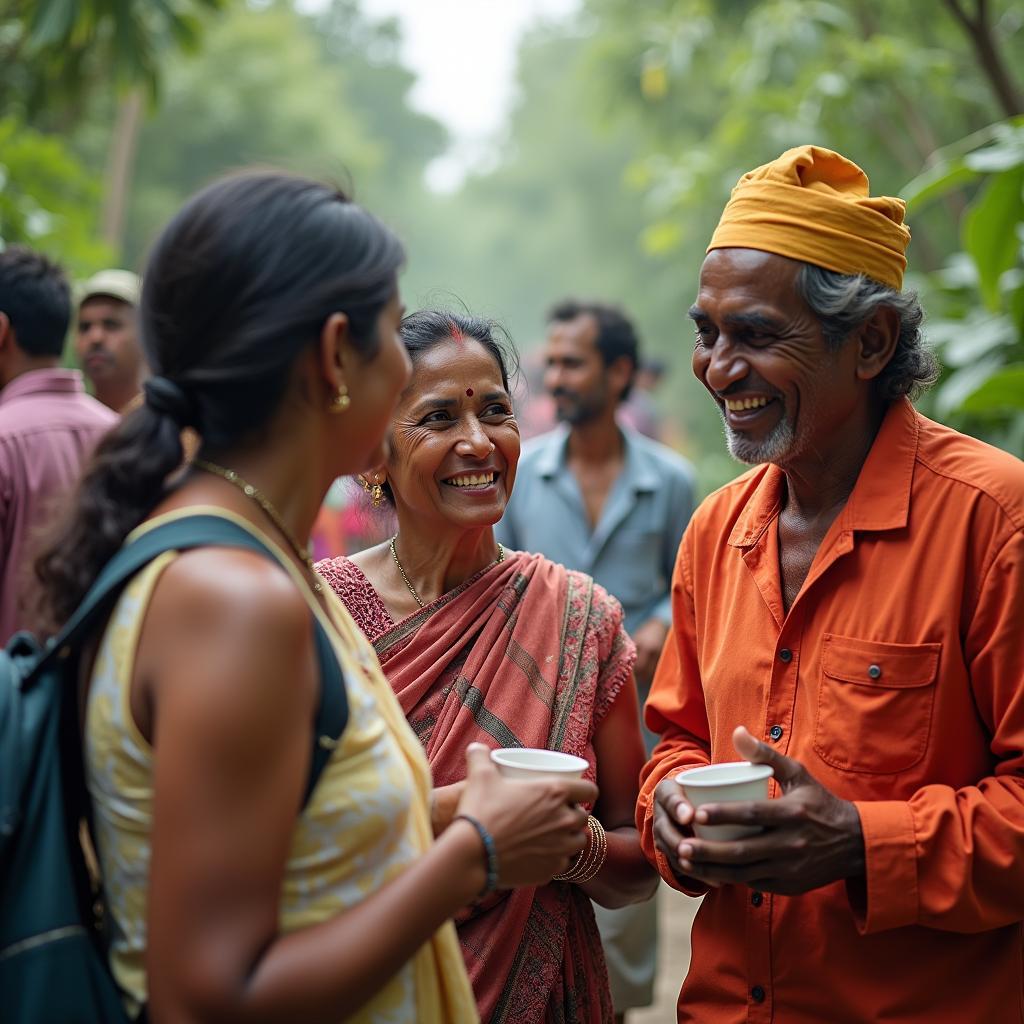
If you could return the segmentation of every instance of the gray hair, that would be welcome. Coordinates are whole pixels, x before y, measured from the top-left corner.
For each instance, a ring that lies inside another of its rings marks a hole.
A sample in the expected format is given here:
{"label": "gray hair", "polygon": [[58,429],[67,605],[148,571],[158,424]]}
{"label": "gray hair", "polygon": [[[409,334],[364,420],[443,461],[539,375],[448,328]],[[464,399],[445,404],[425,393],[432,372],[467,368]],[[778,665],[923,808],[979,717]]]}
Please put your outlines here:
{"label": "gray hair", "polygon": [[875,382],[877,393],[887,402],[904,395],[914,398],[933,384],[939,375],[939,365],[934,355],[926,348],[921,328],[924,316],[916,293],[896,291],[863,275],[845,275],[806,263],[798,271],[795,288],[821,323],[826,343],[835,350],[882,305],[892,307],[899,316],[899,335],[892,357]]}

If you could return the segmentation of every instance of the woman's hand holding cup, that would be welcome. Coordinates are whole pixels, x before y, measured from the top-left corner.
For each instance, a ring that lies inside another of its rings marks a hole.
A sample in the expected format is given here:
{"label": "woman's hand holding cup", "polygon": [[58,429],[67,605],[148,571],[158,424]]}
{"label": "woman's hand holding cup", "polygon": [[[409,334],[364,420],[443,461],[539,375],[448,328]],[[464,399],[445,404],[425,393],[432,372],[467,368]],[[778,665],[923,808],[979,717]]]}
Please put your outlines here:
{"label": "woman's hand holding cup", "polygon": [[467,780],[456,813],[472,816],[485,827],[493,840],[498,862],[498,886],[505,888],[545,884],[556,874],[563,872],[584,847],[587,839],[587,812],[577,805],[594,803],[598,788],[591,782],[576,778],[505,779],[491,760],[489,748],[476,742],[467,748]]}

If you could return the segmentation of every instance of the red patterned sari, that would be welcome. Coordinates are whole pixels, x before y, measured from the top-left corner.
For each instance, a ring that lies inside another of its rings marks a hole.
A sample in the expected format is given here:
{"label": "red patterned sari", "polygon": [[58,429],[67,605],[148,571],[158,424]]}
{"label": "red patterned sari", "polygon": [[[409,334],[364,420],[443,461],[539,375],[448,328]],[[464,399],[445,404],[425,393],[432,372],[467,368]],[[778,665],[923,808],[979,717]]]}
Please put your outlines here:
{"label": "red patterned sari", "polygon": [[[493,747],[520,746],[543,747],[583,756],[591,763],[586,777],[595,778],[594,729],[629,678],[636,652],[622,626],[622,607],[590,578],[532,554],[509,552],[504,562],[493,565],[400,623],[394,623],[364,574],[347,558],[330,559],[317,565],[371,641],[407,717],[425,747],[436,787],[464,779],[466,745],[477,740]],[[577,886],[554,881],[540,888],[499,891],[456,917],[460,942],[483,1022],[506,1024],[595,1024],[613,1019],[604,957],[590,901]]]}

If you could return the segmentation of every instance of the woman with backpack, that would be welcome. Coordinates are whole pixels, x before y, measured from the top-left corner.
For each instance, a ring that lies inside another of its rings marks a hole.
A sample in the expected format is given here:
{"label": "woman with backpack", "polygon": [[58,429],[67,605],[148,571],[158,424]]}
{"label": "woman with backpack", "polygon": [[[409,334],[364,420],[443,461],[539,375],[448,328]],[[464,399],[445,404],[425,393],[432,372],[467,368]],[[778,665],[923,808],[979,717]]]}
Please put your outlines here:
{"label": "woman with backpack", "polygon": [[[365,638],[314,571],[305,543],[323,497],[334,478],[367,470],[384,460],[383,438],[411,367],[398,336],[400,244],[376,219],[332,188],[298,177],[262,171],[233,176],[211,186],[189,201],[157,239],[144,278],[139,324],[152,373],[143,403],[103,441],[39,568],[53,623],[66,620],[121,545],[169,523],[205,515],[227,521],[266,551],[210,546],[161,554],[133,578],[118,600],[83,671],[85,768],[112,936],[110,964],[132,1010],[158,1021],[475,1021],[477,1015],[450,916],[494,888],[536,884],[565,869],[584,846],[587,818],[575,804],[592,802],[597,790],[588,782],[510,782],[499,776],[480,745],[468,750],[468,780],[451,823],[434,839],[428,764]],[[314,730],[325,695],[319,635],[326,635],[344,681],[345,725],[337,738]],[[200,435],[199,456],[183,467],[182,428]],[[319,747],[330,751],[310,793],[310,761]]]}

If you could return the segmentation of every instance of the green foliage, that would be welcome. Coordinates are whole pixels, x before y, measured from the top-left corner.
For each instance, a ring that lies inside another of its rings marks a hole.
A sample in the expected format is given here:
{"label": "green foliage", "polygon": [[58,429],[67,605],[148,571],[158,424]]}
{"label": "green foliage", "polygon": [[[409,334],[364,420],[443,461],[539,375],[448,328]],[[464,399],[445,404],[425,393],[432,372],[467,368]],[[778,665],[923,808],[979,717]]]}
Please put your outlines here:
{"label": "green foliage", "polygon": [[3,194],[0,198],[7,238],[26,241],[64,259],[76,274],[116,261],[118,255],[99,242],[98,213],[101,206],[105,156],[89,161],[88,148],[80,146],[88,103],[99,95],[112,105],[119,90],[144,84],[155,97],[163,58],[172,49],[195,51],[201,33],[201,15],[221,9],[227,0],[0,0],[0,117],[13,146],[0,145],[0,159],[5,165]]}
{"label": "green foliage", "polygon": [[[794,145],[812,142],[848,154],[869,170],[876,191],[891,193],[920,167],[933,150],[993,118],[995,106],[960,27],[936,4],[935,17],[921,18],[919,5],[845,0],[729,0],[656,0],[639,6],[629,0],[588,0],[587,7],[602,26],[591,44],[592,74],[607,83],[607,106],[645,124],[649,136],[630,178],[646,192],[655,221],[644,236],[654,252],[674,252],[696,273],[695,252],[709,234],[732,185],[741,173]],[[920,265],[937,266],[956,239],[941,211],[915,223],[915,253]]]}
{"label": "green foliage", "polygon": [[443,150],[447,135],[436,121],[409,108],[406,96],[415,79],[398,61],[395,26],[366,23],[350,0],[339,0],[315,15],[300,15],[290,3],[278,2],[257,8],[234,7],[209,27],[200,53],[170,57],[161,102],[141,130],[125,252],[128,264],[141,265],[145,249],[159,227],[191,192],[229,170],[251,164],[273,165],[337,182],[393,222],[411,219],[410,210],[426,202],[422,178],[425,163]]}
{"label": "green foliage", "polygon": [[994,123],[929,155],[925,169],[902,190],[901,194],[907,203],[908,214],[912,215],[936,198],[977,180],[983,173],[1007,170],[1019,164],[1022,155],[1022,143],[1014,121]]}
{"label": "green foliage", "polygon": [[1022,186],[1024,182],[1024,160],[1019,166],[995,175],[987,182],[978,198],[964,218],[963,235],[965,249],[977,266],[981,295],[989,309],[997,311],[1001,304],[1000,284],[1003,273],[1018,263],[1020,241],[1009,227],[1023,221]]}
{"label": "green foliage", "polygon": [[61,140],[27,129],[12,118],[0,118],[0,247],[17,243],[29,245],[62,262],[74,276],[94,272],[110,260],[110,253],[97,241],[95,218],[99,194],[98,182],[72,155]]}
{"label": "green foliage", "polygon": [[380,155],[372,176],[358,183],[360,192],[368,201],[403,205],[403,197],[408,196],[418,203],[425,202],[422,178],[426,165],[444,152],[448,141],[447,131],[434,118],[410,108],[409,95],[415,83],[415,76],[402,64],[399,52],[401,37],[395,20],[371,21],[361,14],[358,0],[332,0],[321,12],[313,16],[312,27],[322,49],[323,61],[338,70],[343,78],[343,93],[339,98],[372,134]]}
{"label": "green foliage", "polygon": [[936,154],[929,168],[903,190],[911,210],[917,210],[967,183],[975,190],[961,220],[963,252],[953,256],[943,270],[927,277],[922,284],[933,315],[928,334],[948,368],[932,400],[935,414],[1024,456],[1024,121],[1023,117],[996,124]]}
{"label": "green foliage", "polygon": [[61,121],[59,114],[80,111],[88,92],[141,84],[157,95],[163,56],[171,47],[192,53],[199,45],[204,15],[224,8],[226,0],[6,0],[3,12],[4,30],[0,37],[0,58],[6,71],[0,76],[0,113],[15,110],[34,119]]}
{"label": "green foliage", "polygon": [[969,395],[960,406],[964,412],[983,415],[1004,413],[1010,411],[1019,412],[1024,411],[1024,363],[1015,363],[992,374],[983,385]]}

